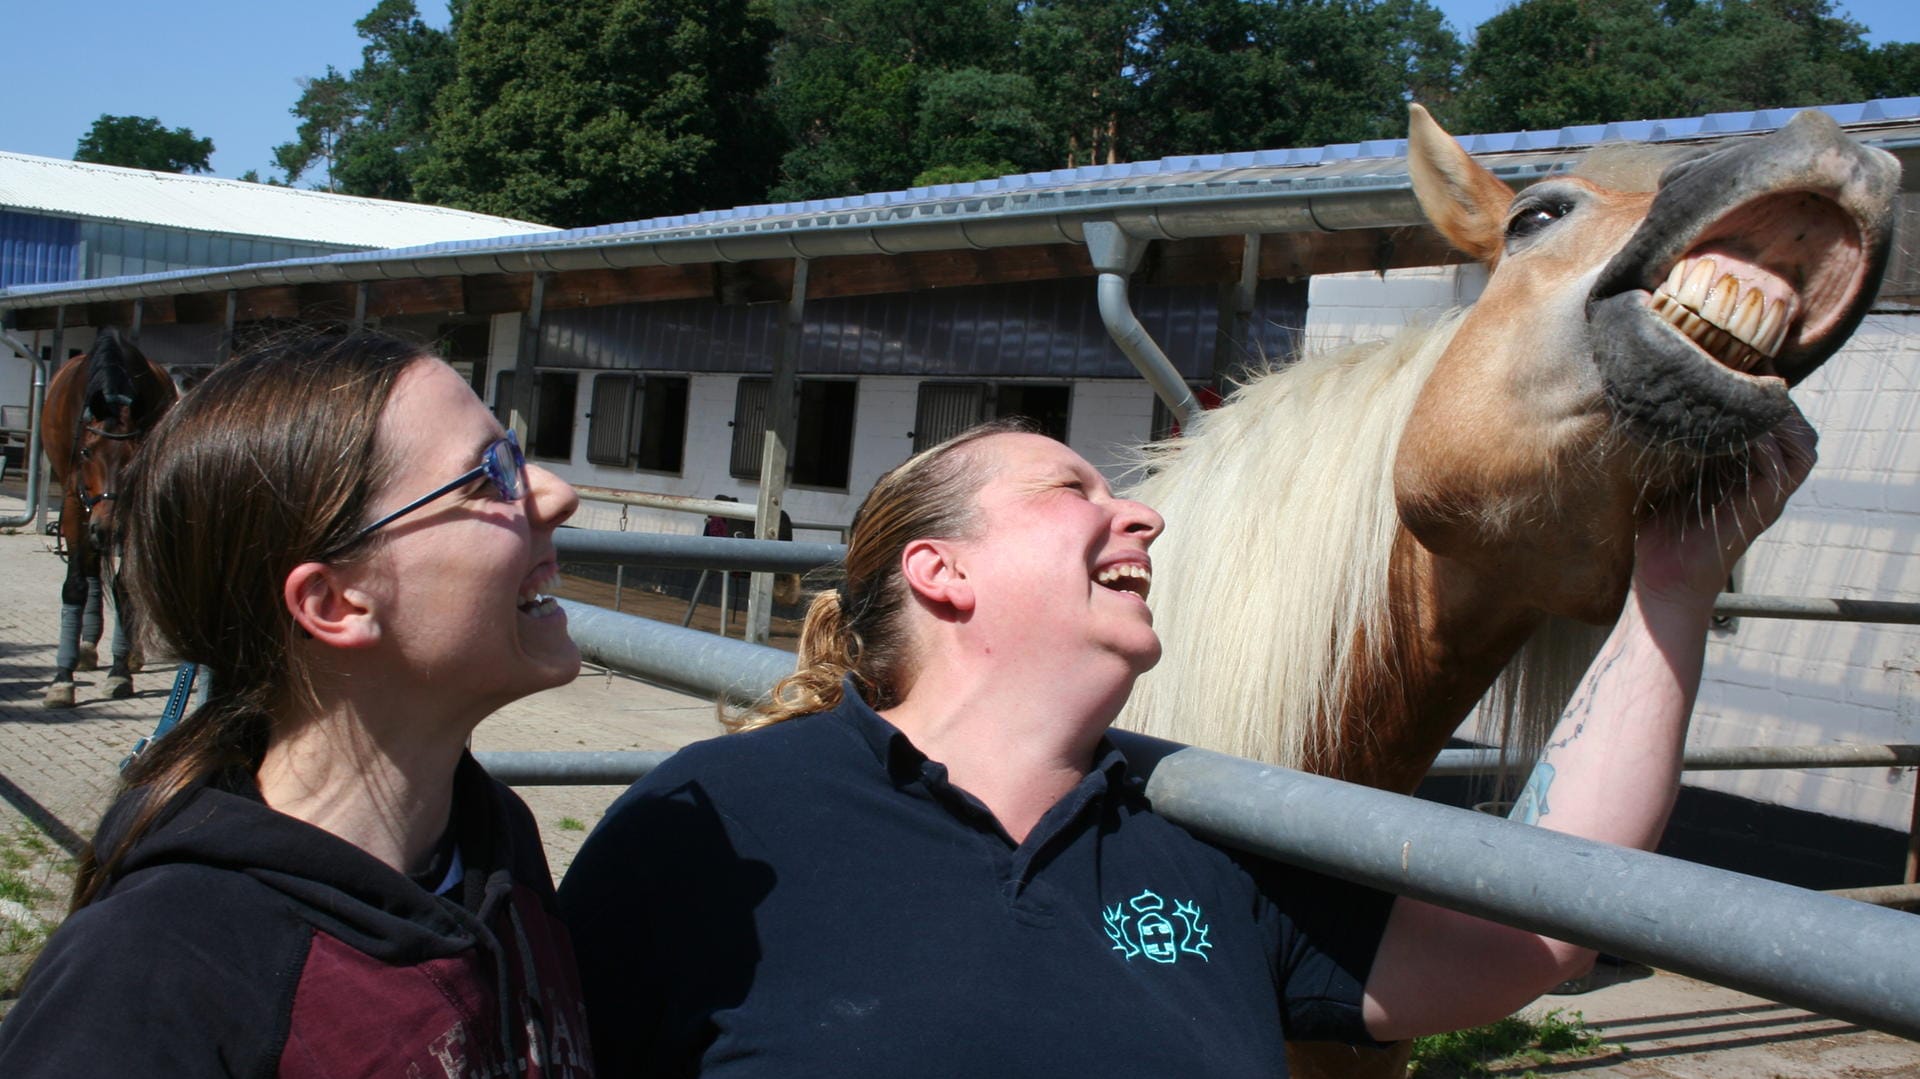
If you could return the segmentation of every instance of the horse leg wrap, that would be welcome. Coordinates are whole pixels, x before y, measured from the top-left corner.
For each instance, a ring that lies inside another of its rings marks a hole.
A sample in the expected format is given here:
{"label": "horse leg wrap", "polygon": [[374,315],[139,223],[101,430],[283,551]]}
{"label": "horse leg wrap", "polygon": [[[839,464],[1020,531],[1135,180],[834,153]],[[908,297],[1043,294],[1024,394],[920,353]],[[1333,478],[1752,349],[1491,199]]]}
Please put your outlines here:
{"label": "horse leg wrap", "polygon": [[77,603],[63,603],[60,618],[60,631],[56,654],[56,668],[65,675],[65,680],[70,681],[79,657],[79,642],[83,611],[82,605]]}
{"label": "horse leg wrap", "polygon": [[97,577],[87,578],[87,592],[83,620],[80,627],[80,641],[96,647],[92,650],[97,653],[97,644],[102,637],[104,628],[103,611],[103,590],[101,580]]}

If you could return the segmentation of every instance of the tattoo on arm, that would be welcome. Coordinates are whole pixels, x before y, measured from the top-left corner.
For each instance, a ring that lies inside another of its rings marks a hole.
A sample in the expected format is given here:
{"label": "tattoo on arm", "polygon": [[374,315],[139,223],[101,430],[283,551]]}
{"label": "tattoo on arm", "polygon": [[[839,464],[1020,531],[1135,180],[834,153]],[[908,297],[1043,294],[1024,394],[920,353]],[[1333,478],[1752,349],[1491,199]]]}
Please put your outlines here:
{"label": "tattoo on arm", "polygon": [[1536,765],[1527,782],[1519,794],[1508,816],[1510,820],[1531,825],[1537,824],[1549,812],[1548,793],[1556,774],[1554,766],[1544,761]]}

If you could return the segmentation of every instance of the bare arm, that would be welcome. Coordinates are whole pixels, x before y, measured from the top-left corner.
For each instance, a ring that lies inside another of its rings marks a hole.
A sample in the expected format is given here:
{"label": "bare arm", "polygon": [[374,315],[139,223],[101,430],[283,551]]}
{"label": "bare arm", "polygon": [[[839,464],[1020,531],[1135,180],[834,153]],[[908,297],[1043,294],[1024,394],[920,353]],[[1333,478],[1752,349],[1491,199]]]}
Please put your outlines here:
{"label": "bare arm", "polygon": [[[1563,713],[1516,807],[1514,818],[1584,838],[1647,850],[1659,840],[1676,797],[1681,754],[1700,676],[1712,603],[1739,555],[1771,523],[1814,463],[1814,434],[1797,412],[1755,450],[1748,480],[1711,507],[1686,506],[1648,522],[1637,539],[1635,574],[1621,617]],[[1488,1022],[1509,1014],[1552,986],[1591,967],[1593,951],[1404,897],[1396,901],[1366,989],[1365,1020],[1375,1038],[1393,1040]]]}

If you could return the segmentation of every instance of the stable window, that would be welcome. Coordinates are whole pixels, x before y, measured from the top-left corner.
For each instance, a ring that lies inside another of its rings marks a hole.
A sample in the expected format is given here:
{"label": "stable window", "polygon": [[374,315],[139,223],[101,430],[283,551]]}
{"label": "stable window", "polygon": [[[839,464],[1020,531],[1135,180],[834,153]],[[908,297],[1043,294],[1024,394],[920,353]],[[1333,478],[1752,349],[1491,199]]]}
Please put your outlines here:
{"label": "stable window", "polygon": [[589,414],[589,429],[586,455],[589,462],[626,468],[630,462],[629,448],[632,444],[635,413],[634,406],[639,387],[639,380],[631,374],[601,374],[594,379]]}
{"label": "stable window", "polygon": [[1071,387],[1067,385],[1012,382],[997,383],[977,382],[926,382],[919,386],[913,435],[915,453],[936,445],[978,423],[1017,416],[1027,419],[1039,431],[1062,442],[1068,441]]}
{"label": "stable window", "polygon": [[532,456],[557,460],[571,460],[577,386],[577,374],[573,372],[538,372],[535,401],[532,410],[535,421],[529,436],[529,451]]}
{"label": "stable window", "polygon": [[[848,485],[857,384],[851,380],[799,380],[798,407],[791,482],[795,485],[845,489]],[[759,475],[767,422],[770,380],[765,378],[741,378],[737,392],[729,474],[739,478],[754,478]]]}
{"label": "stable window", "polygon": [[642,384],[638,438],[634,453],[635,466],[640,469],[678,474],[682,470],[688,411],[689,378],[649,375]]}

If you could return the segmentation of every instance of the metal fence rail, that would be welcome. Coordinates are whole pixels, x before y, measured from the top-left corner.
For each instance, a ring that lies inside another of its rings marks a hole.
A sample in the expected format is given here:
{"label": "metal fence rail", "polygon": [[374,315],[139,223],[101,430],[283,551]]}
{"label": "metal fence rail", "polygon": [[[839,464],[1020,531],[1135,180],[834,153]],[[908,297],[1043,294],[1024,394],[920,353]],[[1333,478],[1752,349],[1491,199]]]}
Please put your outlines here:
{"label": "metal fence rail", "polygon": [[[1594,843],[1480,814],[1115,731],[1132,761],[1149,775],[1147,791],[1158,813],[1218,842],[1371,884],[1906,1037],[1920,1037],[1920,917],[1653,854]],[[750,701],[793,667],[789,653],[566,602],[573,637],[591,660],[688,692]],[[542,774],[570,774],[574,783],[619,783],[659,761],[653,754],[565,754],[551,771],[539,760],[552,754],[484,754],[509,782]]]}

